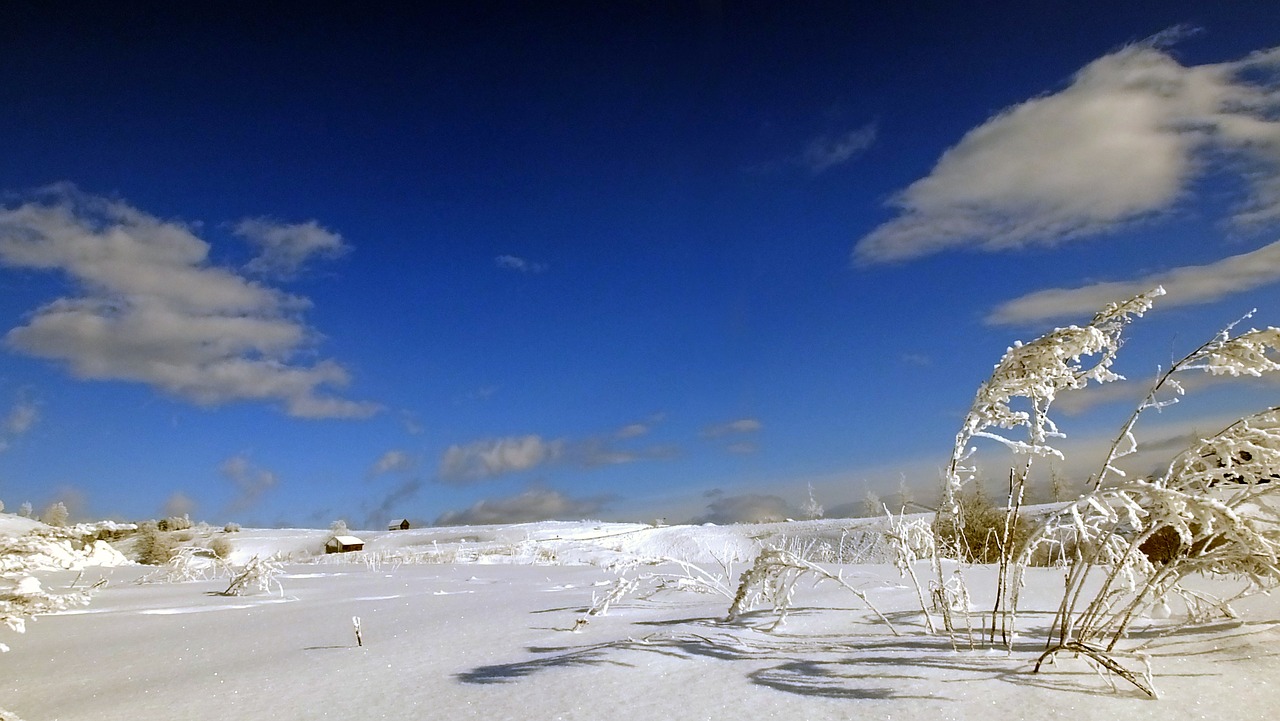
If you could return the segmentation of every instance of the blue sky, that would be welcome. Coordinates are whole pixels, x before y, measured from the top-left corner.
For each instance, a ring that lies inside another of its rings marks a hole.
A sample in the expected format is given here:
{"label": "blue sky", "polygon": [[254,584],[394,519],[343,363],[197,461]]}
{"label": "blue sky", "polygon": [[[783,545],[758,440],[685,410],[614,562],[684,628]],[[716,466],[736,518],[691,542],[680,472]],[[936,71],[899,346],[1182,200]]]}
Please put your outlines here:
{"label": "blue sky", "polygon": [[[452,523],[558,518],[728,520],[799,513],[809,491],[833,513],[857,508],[868,490],[891,499],[902,483],[928,498],[974,390],[1012,341],[1089,318],[1096,307],[1163,282],[1170,294],[1135,327],[1118,368],[1137,381],[1256,306],[1255,326],[1280,323],[1280,35],[1270,3],[776,3],[700,3],[433,3],[414,13],[60,8],[0,8],[0,133],[7,157],[0,165],[0,497],[10,509],[64,500],[77,516],[144,518],[182,512],[217,523],[375,526],[390,518]],[[1215,429],[1222,418],[1274,404],[1275,385],[1263,380],[1234,390],[1218,384],[1149,425],[1152,443]],[[1137,384],[1064,401],[1062,426],[1079,452],[1058,471],[1082,477]]]}

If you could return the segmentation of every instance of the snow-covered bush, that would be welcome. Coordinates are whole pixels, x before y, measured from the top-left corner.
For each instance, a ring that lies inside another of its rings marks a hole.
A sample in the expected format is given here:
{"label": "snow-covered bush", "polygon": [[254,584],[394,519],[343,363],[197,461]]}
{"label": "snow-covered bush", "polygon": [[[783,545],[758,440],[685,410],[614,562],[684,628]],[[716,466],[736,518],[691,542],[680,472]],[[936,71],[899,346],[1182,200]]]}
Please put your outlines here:
{"label": "snow-covered bush", "polygon": [[192,528],[193,524],[188,514],[181,516],[174,516],[159,520],[157,523],[158,530],[167,532],[186,530]]}
{"label": "snow-covered bush", "polygon": [[230,522],[225,525],[223,529],[223,533],[233,533],[241,531],[241,527],[238,523]]}
{"label": "snow-covered bush", "polygon": [[140,525],[134,544],[134,554],[137,562],[147,565],[161,566],[167,563],[177,552],[181,544],[176,534],[161,530],[158,523],[149,521]]}
{"label": "snow-covered bush", "polygon": [[229,559],[233,549],[230,539],[223,537],[219,537],[210,542],[209,548],[216,557],[223,560]]}

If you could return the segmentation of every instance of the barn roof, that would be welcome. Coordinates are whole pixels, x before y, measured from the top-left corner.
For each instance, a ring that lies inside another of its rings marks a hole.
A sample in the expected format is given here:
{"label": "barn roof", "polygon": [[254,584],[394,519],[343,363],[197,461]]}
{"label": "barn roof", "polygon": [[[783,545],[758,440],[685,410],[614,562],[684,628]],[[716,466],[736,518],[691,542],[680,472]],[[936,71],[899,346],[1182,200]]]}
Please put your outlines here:
{"label": "barn roof", "polygon": [[364,541],[356,537],[349,535],[337,535],[332,538],[331,541],[335,541],[343,545],[363,544]]}

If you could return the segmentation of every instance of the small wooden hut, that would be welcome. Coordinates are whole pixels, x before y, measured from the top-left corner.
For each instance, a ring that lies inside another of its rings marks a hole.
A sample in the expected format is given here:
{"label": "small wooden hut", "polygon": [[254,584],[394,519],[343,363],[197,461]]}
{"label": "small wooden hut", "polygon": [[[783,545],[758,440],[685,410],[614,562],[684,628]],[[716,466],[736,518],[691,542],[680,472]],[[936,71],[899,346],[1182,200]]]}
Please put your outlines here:
{"label": "small wooden hut", "polygon": [[364,541],[356,537],[348,535],[335,535],[325,543],[325,553],[340,553],[363,550],[364,545]]}

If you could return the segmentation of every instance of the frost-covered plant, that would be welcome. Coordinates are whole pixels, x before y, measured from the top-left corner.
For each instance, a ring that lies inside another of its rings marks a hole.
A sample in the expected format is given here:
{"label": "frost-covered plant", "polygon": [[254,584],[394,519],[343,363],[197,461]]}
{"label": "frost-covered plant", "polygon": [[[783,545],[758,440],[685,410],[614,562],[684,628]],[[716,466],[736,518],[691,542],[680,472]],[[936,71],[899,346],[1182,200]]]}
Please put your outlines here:
{"label": "frost-covered plant", "polygon": [[[735,596],[732,584],[733,568],[732,561],[720,561],[721,572],[709,571],[686,560],[669,557],[657,557],[631,560],[611,567],[619,576],[602,591],[593,593],[592,605],[577,619],[572,630],[577,631],[589,623],[591,618],[606,615],[611,606],[625,597],[630,596],[646,599],[663,592],[678,591],[720,595],[730,600]],[[648,570],[659,566],[675,565],[680,571]]]}
{"label": "frost-covered plant", "polygon": [[1063,651],[1079,654],[1155,696],[1147,671],[1135,672],[1122,665],[1117,647],[1133,621],[1170,596],[1180,597],[1193,615],[1215,612],[1234,614],[1227,601],[1180,585],[1190,574],[1227,572],[1246,578],[1252,591],[1265,591],[1280,584],[1277,560],[1280,520],[1267,498],[1280,490],[1280,430],[1280,410],[1272,409],[1240,420],[1219,433],[1199,441],[1173,459],[1163,473],[1151,478],[1129,480],[1116,463],[1139,449],[1133,428],[1144,411],[1167,408],[1185,392],[1176,375],[1195,370],[1230,376],[1257,376],[1280,369],[1273,356],[1280,348],[1280,329],[1251,330],[1233,336],[1237,321],[1161,373],[1114,438],[1087,494],[1050,516],[1027,543],[1015,573],[1015,587],[1025,566],[1048,549],[1069,562],[1063,599],[1050,630],[1050,643],[1036,667]]}
{"label": "frost-covered plant", "polygon": [[[935,574],[941,576],[941,569],[936,547],[934,530],[926,517],[907,520],[903,514],[895,518],[886,505],[883,509],[887,516],[889,526],[885,533],[885,537],[893,553],[893,563],[901,575],[909,577],[916,592],[927,629],[931,633],[935,633],[936,629],[929,611],[930,605],[914,569],[915,562],[927,558],[935,565]],[[929,596],[934,596],[931,589]]]}
{"label": "frost-covered plant", "polygon": [[233,533],[241,531],[241,527],[238,523],[230,522],[225,525],[223,529],[223,533]]}
{"label": "frost-covered plant", "polygon": [[805,518],[813,520],[820,519],[824,516],[825,508],[816,499],[813,487],[811,483],[808,486],[808,499],[802,508]]}
{"label": "frost-covered plant", "polygon": [[265,559],[255,556],[243,566],[233,570],[228,588],[218,594],[225,596],[238,596],[245,595],[254,591],[270,592],[274,589],[283,595],[283,589],[277,577],[283,573],[283,563],[274,557]]}
{"label": "frost-covered plant", "polygon": [[852,586],[839,572],[833,573],[816,564],[779,549],[764,549],[749,569],[742,574],[727,615],[726,622],[733,622],[744,613],[759,605],[769,605],[777,617],[770,630],[775,629],[784,622],[793,600],[797,583],[804,578],[812,578],[815,585],[825,581],[833,582],[854,594],[886,625],[895,636],[899,635],[895,627],[871,602],[865,592]]}
{"label": "frost-covered plant", "polygon": [[160,568],[136,580],[137,584],[164,583],[180,583],[211,580],[227,573],[228,569],[222,561],[207,549],[189,546],[176,550]]}
{"label": "frost-covered plant", "polygon": [[[1049,443],[1063,435],[1048,414],[1049,408],[1060,392],[1084,388],[1090,380],[1100,383],[1122,380],[1111,368],[1120,346],[1122,331],[1134,316],[1140,316],[1150,309],[1155,298],[1165,293],[1158,287],[1121,303],[1113,303],[1099,311],[1088,325],[1058,328],[1028,343],[1017,342],[1009,348],[988,379],[981,384],[957,434],[945,476],[943,509],[953,514],[957,528],[962,528],[964,520],[958,499],[965,486],[975,478],[976,468],[967,464],[975,450],[970,443],[979,438],[995,441],[1028,458],[1064,455]],[[1024,428],[1026,440],[1002,432]]]}

